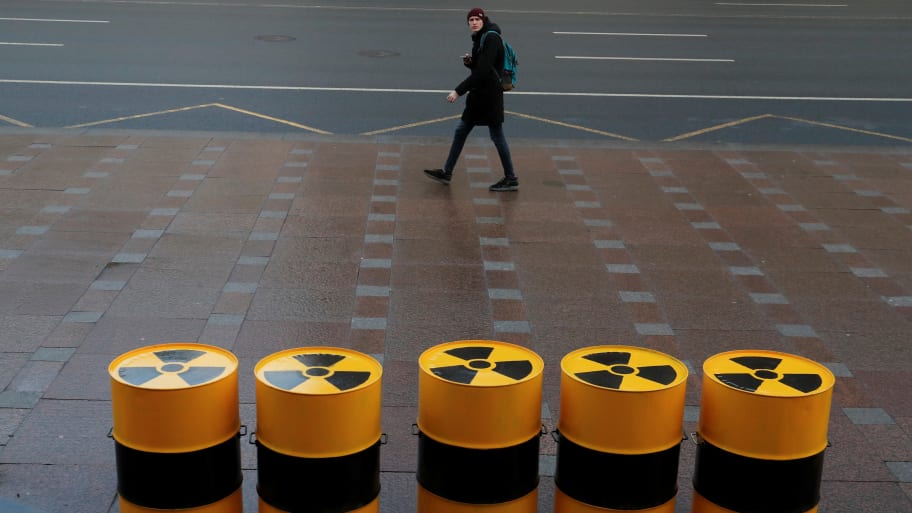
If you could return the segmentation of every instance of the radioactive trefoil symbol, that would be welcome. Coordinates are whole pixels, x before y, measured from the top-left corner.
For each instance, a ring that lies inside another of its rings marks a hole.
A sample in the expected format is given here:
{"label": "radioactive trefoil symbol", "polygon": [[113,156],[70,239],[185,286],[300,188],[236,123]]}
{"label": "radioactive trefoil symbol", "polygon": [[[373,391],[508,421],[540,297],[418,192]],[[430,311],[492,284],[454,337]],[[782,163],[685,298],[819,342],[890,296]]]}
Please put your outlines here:
{"label": "radioactive trefoil symbol", "polygon": [[352,389],[366,382],[372,376],[370,371],[356,371],[334,370],[334,366],[346,358],[344,355],[324,353],[297,354],[292,358],[301,364],[301,370],[286,370],[266,371],[262,374],[266,381],[275,387],[285,390],[291,390],[312,379],[319,379],[324,380],[340,391]]}
{"label": "radioactive trefoil symbol", "polygon": [[743,356],[730,359],[734,362],[750,370],[750,373],[719,373],[714,376],[722,382],[734,388],[750,392],[757,392],[765,382],[777,382],[806,394],[817,390],[823,383],[821,376],[815,373],[783,373],[776,370],[783,360],[779,358],[760,356]]}
{"label": "radioactive trefoil symbol", "polygon": [[207,354],[205,351],[193,350],[164,350],[151,353],[162,363],[155,366],[146,365],[133,367],[125,366],[119,368],[118,373],[119,377],[127,383],[136,386],[140,386],[163,375],[172,374],[177,376],[190,386],[200,385],[213,380],[218,377],[225,371],[226,367],[202,366],[192,366],[193,361]]}
{"label": "radioactive trefoil symbol", "polygon": [[445,380],[462,384],[471,384],[479,372],[490,371],[514,380],[519,381],[531,374],[534,369],[531,361],[525,360],[491,361],[490,358],[495,348],[486,346],[470,346],[450,349],[443,352],[459,359],[464,360],[464,364],[439,367],[428,369],[435,375]]}
{"label": "radioactive trefoil symbol", "polygon": [[618,390],[623,388],[624,380],[634,376],[663,385],[668,385],[674,382],[677,377],[677,372],[672,365],[631,366],[631,352],[612,351],[583,355],[584,359],[604,365],[606,369],[600,370],[576,373],[575,376],[585,382],[599,387]]}

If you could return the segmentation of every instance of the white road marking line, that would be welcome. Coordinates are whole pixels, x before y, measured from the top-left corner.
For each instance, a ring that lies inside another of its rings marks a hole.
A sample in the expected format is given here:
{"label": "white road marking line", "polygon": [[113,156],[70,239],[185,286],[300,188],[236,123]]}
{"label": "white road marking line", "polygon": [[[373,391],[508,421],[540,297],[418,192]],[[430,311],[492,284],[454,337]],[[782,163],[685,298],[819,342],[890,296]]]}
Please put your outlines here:
{"label": "white road marking line", "polygon": [[715,5],[732,6],[751,6],[774,7],[812,7],[835,8],[849,7],[847,4],[807,4],[785,3],[752,3],[730,2],[716,2]]}
{"label": "white road marking line", "polygon": [[736,62],[732,59],[712,59],[690,58],[673,58],[621,57],[595,56],[555,56],[556,59],[571,60],[610,60],[633,61],[666,61],[689,62]]}
{"label": "white road marking line", "polygon": [[666,33],[623,33],[601,32],[552,32],[556,35],[579,35],[590,36],[588,35],[597,36],[635,36],[658,37],[709,37],[705,34],[688,34]]}
{"label": "white road marking line", "polygon": [[[249,85],[160,83],[80,81],[25,80],[9,79],[0,79],[0,84],[20,84],[131,87],[205,89],[254,90],[279,91],[337,92],[431,94],[446,94],[451,90],[419,89],[363,88]],[[513,90],[506,95],[529,96],[623,98],[695,99],[726,100],[814,101],[912,103],[912,97],[836,97],[740,95],[624,93],[523,91]]]}
{"label": "white road marking line", "polygon": [[8,18],[2,17],[0,21],[12,21],[35,22],[44,22],[67,23],[110,23],[110,21],[104,20],[85,20],[63,19],[53,19],[31,18]]}
{"label": "white road marking line", "polygon": [[60,47],[64,46],[63,44],[53,43],[35,43],[13,42],[0,42],[0,45],[15,46],[32,46],[55,47]]}

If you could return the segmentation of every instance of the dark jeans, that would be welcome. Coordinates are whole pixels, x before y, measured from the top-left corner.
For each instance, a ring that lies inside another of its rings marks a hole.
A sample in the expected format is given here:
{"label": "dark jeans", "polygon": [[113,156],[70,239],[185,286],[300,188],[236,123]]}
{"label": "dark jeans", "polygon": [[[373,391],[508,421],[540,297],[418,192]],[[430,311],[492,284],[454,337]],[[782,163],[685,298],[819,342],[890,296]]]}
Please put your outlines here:
{"label": "dark jeans", "polygon": [[[496,148],[504,170],[504,175],[509,178],[515,178],[513,166],[510,151],[503,130],[502,124],[488,126],[490,137]],[[445,173],[452,173],[467,138],[470,133],[476,125],[461,120],[456,128],[450,151],[444,167]]]}

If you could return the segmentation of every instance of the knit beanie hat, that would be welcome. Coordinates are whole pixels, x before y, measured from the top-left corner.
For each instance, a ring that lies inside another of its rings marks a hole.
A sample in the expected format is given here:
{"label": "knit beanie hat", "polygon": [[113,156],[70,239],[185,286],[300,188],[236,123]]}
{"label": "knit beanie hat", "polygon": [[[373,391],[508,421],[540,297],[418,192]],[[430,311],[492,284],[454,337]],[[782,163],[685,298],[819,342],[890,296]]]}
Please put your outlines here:
{"label": "knit beanie hat", "polygon": [[482,8],[477,7],[470,10],[467,15],[467,19],[473,17],[473,16],[478,17],[484,20],[486,19],[486,15]]}

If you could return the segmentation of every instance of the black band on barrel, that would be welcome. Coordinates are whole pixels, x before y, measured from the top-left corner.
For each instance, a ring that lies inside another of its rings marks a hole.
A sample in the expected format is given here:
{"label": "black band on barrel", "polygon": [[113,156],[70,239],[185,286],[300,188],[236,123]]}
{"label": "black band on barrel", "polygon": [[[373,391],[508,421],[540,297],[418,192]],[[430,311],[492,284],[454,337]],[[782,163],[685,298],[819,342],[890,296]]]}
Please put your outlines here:
{"label": "black band on barrel", "polygon": [[582,503],[602,508],[622,510],[635,510],[651,508],[664,504],[675,497],[677,490],[677,476],[680,448],[680,443],[668,449],[653,453],[629,455],[596,451],[577,444],[560,435],[554,484],[565,494]]}
{"label": "black band on barrel", "polygon": [[539,435],[515,446],[491,449],[473,449],[450,445],[435,440],[423,432],[419,432],[417,480],[423,488],[439,496],[456,502],[474,504],[497,504],[521,498],[534,490],[538,484]]}
{"label": "black band on barrel", "polygon": [[241,487],[242,477],[240,458],[240,442],[238,436],[233,436],[224,442],[205,449],[183,453],[156,453],[136,450],[115,441],[115,452],[118,482],[118,491],[123,498],[138,506],[157,509],[180,509],[197,507],[211,504],[227,497]]}
{"label": "black band on barrel", "polygon": [[280,510],[289,512],[332,513],[350,512],[368,504],[380,494],[380,439],[376,443],[362,451],[344,456],[324,458],[306,458],[287,455],[275,451],[257,442],[258,478],[257,492],[263,501]]}
{"label": "black band on barrel", "polygon": [[791,460],[765,460],[738,455],[724,450],[704,440],[697,447],[695,473],[693,481],[695,490],[712,503],[740,513],[804,513],[815,507],[819,501],[824,455],[824,451],[812,456]]}

